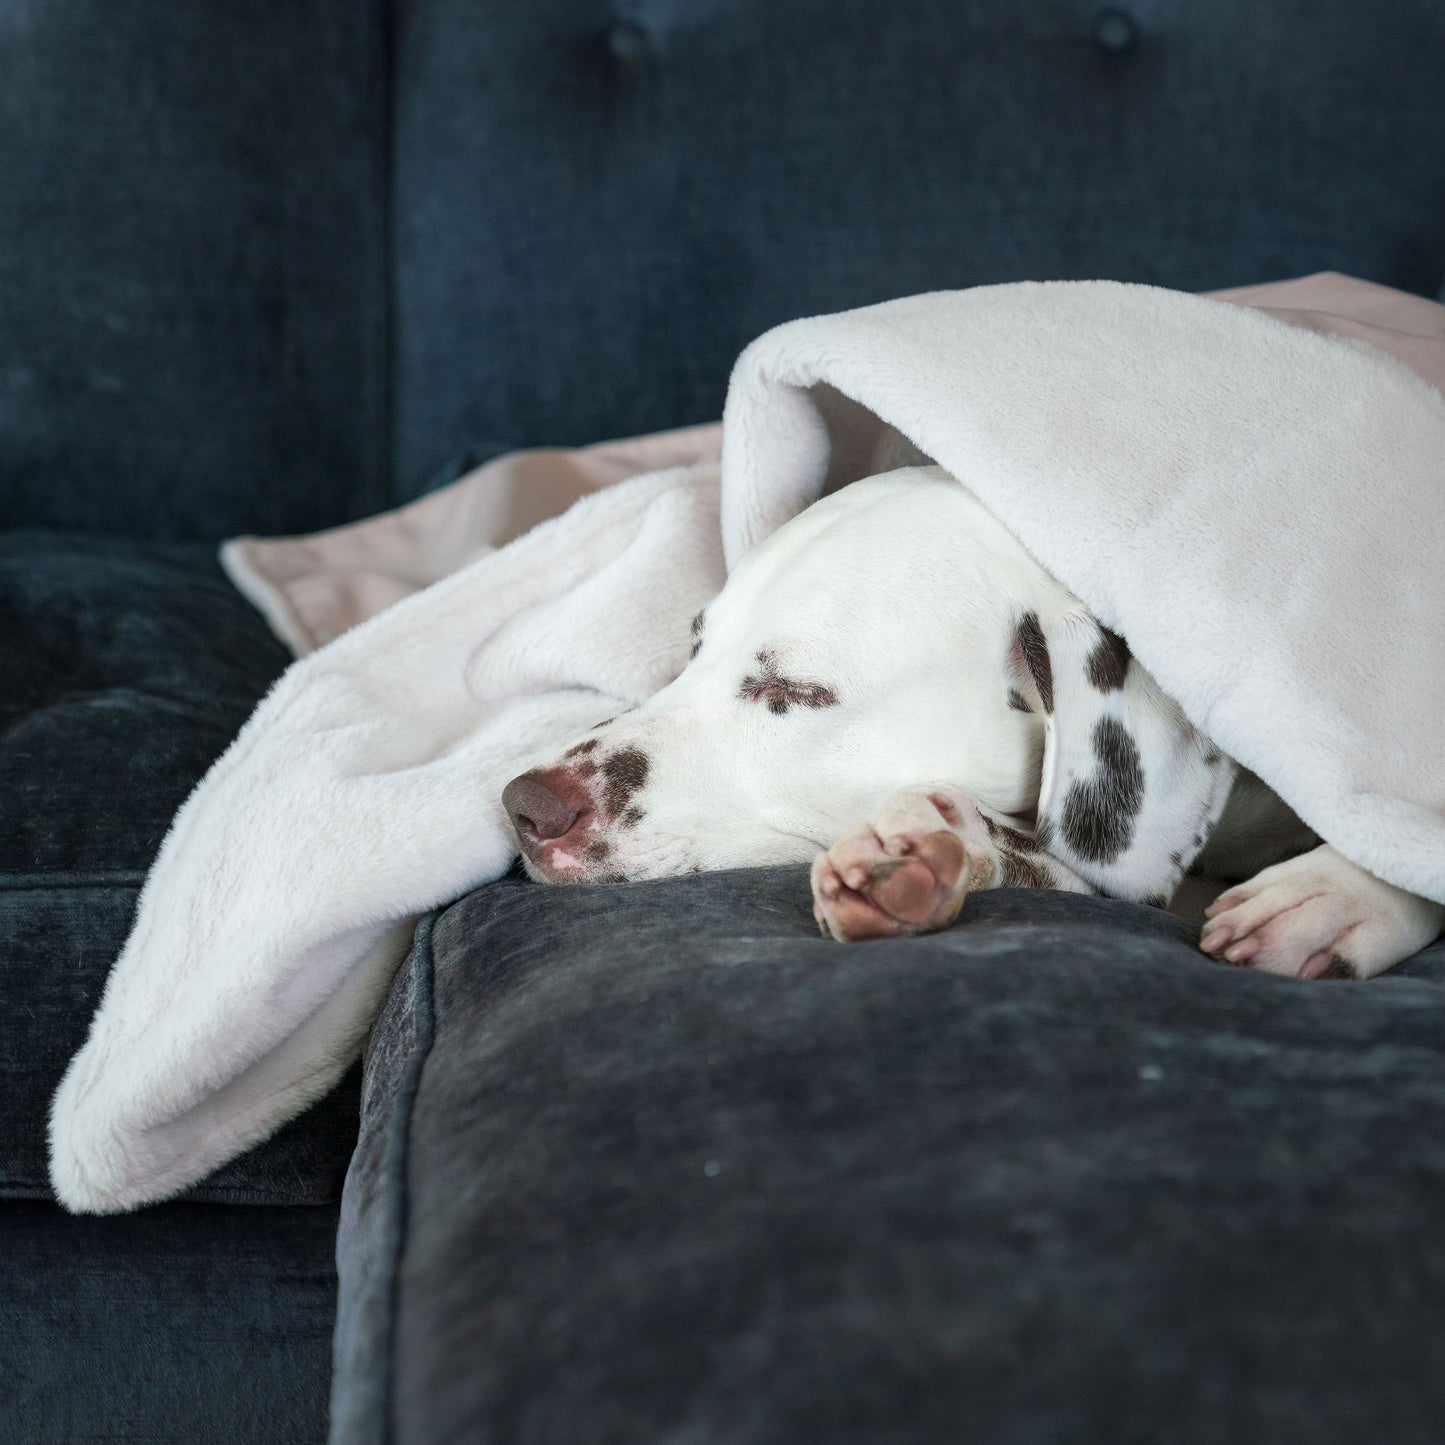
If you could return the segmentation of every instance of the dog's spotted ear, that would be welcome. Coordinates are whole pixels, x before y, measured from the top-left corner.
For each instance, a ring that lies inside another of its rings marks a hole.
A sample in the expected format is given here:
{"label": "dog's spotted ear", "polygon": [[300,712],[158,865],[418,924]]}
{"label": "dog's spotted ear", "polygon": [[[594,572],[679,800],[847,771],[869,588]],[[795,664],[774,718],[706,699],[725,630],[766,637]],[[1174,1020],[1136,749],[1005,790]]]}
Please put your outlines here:
{"label": "dog's spotted ear", "polygon": [[1018,688],[1032,693],[1043,716],[1045,739],[1037,832],[1048,851],[1108,895],[1163,905],[1169,901],[1223,809],[1236,769],[1189,721],[1131,654],[1125,639],[1078,606],[1048,618],[1029,611],[1018,618],[1013,657]]}

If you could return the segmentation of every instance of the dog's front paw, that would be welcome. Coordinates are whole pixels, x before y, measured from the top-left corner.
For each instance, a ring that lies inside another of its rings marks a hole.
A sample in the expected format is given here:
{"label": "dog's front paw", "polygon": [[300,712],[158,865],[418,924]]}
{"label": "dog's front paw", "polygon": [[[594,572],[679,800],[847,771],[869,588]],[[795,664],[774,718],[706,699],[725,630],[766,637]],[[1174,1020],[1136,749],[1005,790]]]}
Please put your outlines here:
{"label": "dog's front paw", "polygon": [[1225,891],[1207,910],[1200,941],[1200,949],[1226,962],[1304,979],[1368,977],[1382,972],[1428,944],[1440,930],[1441,907],[1378,880],[1325,846],[1312,852],[1266,869],[1249,881]]}
{"label": "dog's front paw", "polygon": [[947,927],[958,915],[970,887],[988,883],[995,865],[987,833],[975,806],[961,795],[941,791],[900,793],[889,799],[860,830],[815,858],[811,876],[815,917],[822,931],[841,942],[928,932]]}

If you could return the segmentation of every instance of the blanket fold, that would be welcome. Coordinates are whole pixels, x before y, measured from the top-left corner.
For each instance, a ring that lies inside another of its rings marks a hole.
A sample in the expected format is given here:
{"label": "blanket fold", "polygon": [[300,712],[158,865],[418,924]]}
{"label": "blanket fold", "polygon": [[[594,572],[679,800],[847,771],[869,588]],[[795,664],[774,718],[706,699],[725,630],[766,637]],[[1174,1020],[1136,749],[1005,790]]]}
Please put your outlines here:
{"label": "blanket fold", "polygon": [[680,669],[689,651],[685,621],[670,632],[653,626],[657,614],[687,618],[721,586],[716,467],[701,466],[639,476],[540,525],[511,545],[369,619],[288,669],[180,810],[141,891],[134,929],[108,981],[88,1038],[56,1092],[51,1117],[51,1179],[61,1203],[85,1213],[128,1208],[175,1193],[270,1133],[331,1087],[354,1057],[406,946],[414,917],[506,872],[515,854],[499,798],[504,782],[601,719],[652,694]]}
{"label": "blanket fold", "polygon": [[[179,812],[142,892],[135,927],[51,1110],[52,1175],[58,1199],[74,1211],[109,1212],[172,1195],[283,1123],[333,1084],[359,1046],[417,915],[507,870],[514,853],[499,797],[504,782],[609,714],[651,695],[686,663],[689,619],[722,585],[726,564],[824,492],[886,466],[931,457],[969,487],[1137,656],[1201,731],[1263,778],[1333,846],[1389,882],[1445,902],[1445,773],[1436,724],[1445,685],[1440,557],[1445,553],[1445,398],[1425,377],[1445,377],[1445,309],[1408,297],[1381,312],[1383,289],[1346,282],[1365,316],[1315,306],[1321,278],[1232,296],[1247,306],[1114,282],[1026,283],[920,296],[776,327],[740,356],[727,393],[719,470],[716,428],[693,428],[646,452],[673,465],[589,492],[586,458],[546,505],[577,504],[510,541],[482,487],[435,496],[404,510],[412,553],[376,522],[292,544],[231,543],[227,565],[299,653],[323,643],[291,667]],[[490,518],[475,537],[456,523],[462,514]]]}
{"label": "blanket fold", "polygon": [[917,297],[776,328],[743,352],[732,377],[724,419],[723,546],[730,562],[822,494],[833,446],[857,447],[857,438],[834,439],[811,393],[822,383],[864,404],[863,426],[890,425],[974,491],[1045,567],[1119,634],[1196,727],[1280,794],[1308,825],[1353,861],[1398,887],[1445,902],[1445,758],[1438,736],[1445,667],[1439,620],[1445,615],[1445,397],[1421,377],[1368,345],[1291,326],[1272,315],[1153,288],[1101,282],[1020,284]]}

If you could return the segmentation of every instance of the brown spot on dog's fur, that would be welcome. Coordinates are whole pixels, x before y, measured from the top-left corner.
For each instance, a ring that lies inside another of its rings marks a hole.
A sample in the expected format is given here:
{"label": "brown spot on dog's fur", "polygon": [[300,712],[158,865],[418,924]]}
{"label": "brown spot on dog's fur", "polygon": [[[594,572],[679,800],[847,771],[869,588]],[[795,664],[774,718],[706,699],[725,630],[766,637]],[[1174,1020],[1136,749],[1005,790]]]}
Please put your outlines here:
{"label": "brown spot on dog's fur", "polygon": [[601,764],[601,769],[608,780],[634,790],[643,786],[650,770],[650,759],[642,750],[634,745],[629,745],[608,756]]}
{"label": "brown spot on dog's fur", "polygon": [[619,820],[620,826],[626,829],[634,828],[645,816],[645,812],[635,806],[629,808],[621,816]]}
{"label": "brown spot on dog's fur", "polygon": [[1005,849],[1000,852],[1002,866],[1000,886],[1010,887],[1050,888],[1053,881],[1037,861]]}
{"label": "brown spot on dog's fur", "polygon": [[608,726],[616,720],[615,716],[605,719],[592,727],[591,731],[596,732]]}
{"label": "brown spot on dog's fur", "polygon": [[599,861],[607,857],[611,851],[611,845],[606,839],[598,839],[582,850],[585,857]]}
{"label": "brown spot on dog's fur", "polygon": [[586,879],[587,882],[608,884],[625,883],[629,881],[624,873],[614,871],[594,875]]}
{"label": "brown spot on dog's fur", "polygon": [[1331,980],[1354,981],[1359,979],[1359,972],[1355,965],[1339,954],[1333,954],[1324,972],[1318,976],[1322,980]]}
{"label": "brown spot on dog's fur", "polygon": [[583,779],[588,779],[597,773],[598,768],[596,763],[588,759],[577,765],[575,770],[578,776]]}
{"label": "brown spot on dog's fur", "polygon": [[1032,710],[1027,701],[1016,688],[1010,687],[1007,695],[1008,705],[1011,709],[1031,714]]}
{"label": "brown spot on dog's fur", "polygon": [[1078,857],[1095,862],[1113,862],[1128,846],[1134,835],[1134,820],[1143,801],[1144,779],[1139,750],[1132,736],[1116,718],[1104,717],[1097,724],[1092,738],[1099,769],[1089,778],[1075,781],[1064,801],[1060,819],[1065,841]]}
{"label": "brown spot on dog's fur", "polygon": [[991,838],[1002,848],[1007,848],[1020,853],[1027,853],[1041,851],[1041,847],[1037,839],[1009,826],[997,822],[980,810],[980,815]]}
{"label": "brown spot on dog's fur", "polygon": [[1016,628],[1016,641],[1024,662],[1037,689],[1045,711],[1051,714],[1053,710],[1053,692],[1051,662],[1047,645],[1036,612],[1028,611],[1020,619]]}
{"label": "brown spot on dog's fur", "polygon": [[695,658],[701,647],[704,622],[705,609],[701,609],[692,619],[690,630],[692,641],[690,652],[690,658]]}
{"label": "brown spot on dog's fur", "polygon": [[1122,688],[1132,658],[1125,638],[1100,625],[1101,639],[1091,653],[1087,663],[1087,675],[1092,685],[1102,692],[1109,692]]}
{"label": "brown spot on dog's fur", "polygon": [[775,654],[771,650],[763,649],[755,655],[761,669],[761,675],[749,674],[743,678],[739,691],[739,697],[746,701],[764,702],[773,714],[784,715],[793,703],[813,709],[837,705],[838,699],[832,689],[818,683],[804,683],[783,677],[778,671]]}
{"label": "brown spot on dog's fur", "polygon": [[610,817],[615,817],[627,808],[633,794],[644,786],[650,769],[650,758],[637,746],[627,746],[610,755],[602,761],[600,768],[606,782],[602,801],[605,813]]}
{"label": "brown spot on dog's fur", "polygon": [[567,750],[563,757],[567,758],[589,753],[599,746],[600,740],[595,738],[589,738],[575,745]]}

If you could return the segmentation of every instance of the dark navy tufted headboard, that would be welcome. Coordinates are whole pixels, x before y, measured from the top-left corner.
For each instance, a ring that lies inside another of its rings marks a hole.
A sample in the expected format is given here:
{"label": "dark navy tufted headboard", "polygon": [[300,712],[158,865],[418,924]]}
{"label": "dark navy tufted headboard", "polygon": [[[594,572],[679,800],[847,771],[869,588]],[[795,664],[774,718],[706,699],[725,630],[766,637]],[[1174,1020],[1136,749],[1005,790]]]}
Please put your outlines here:
{"label": "dark navy tufted headboard", "polygon": [[384,18],[379,9],[340,0],[204,0],[0,0],[0,527],[28,523],[172,538],[315,528],[383,505],[389,495],[386,432]]}
{"label": "dark navy tufted headboard", "polygon": [[409,487],[462,443],[578,442],[718,416],[731,358],[756,333],[784,319],[923,290],[1023,278],[1114,277],[1200,290],[1334,268],[1433,296],[1445,277],[1445,15],[1441,0],[1129,0],[1123,7],[1059,0],[626,0],[478,6],[467,0],[419,0],[405,8],[397,42],[395,456],[398,481]]}
{"label": "dark navy tufted headboard", "polygon": [[1335,268],[1429,295],[1445,280],[1445,5],[1438,0],[816,0],[301,0],[283,6],[216,0],[201,9],[151,0],[0,0],[0,518],[184,536],[317,528],[415,493],[461,450],[588,440],[717,417],[731,361],[748,339],[780,320],[910,292],[1026,277],[1114,276],[1200,289]]}

